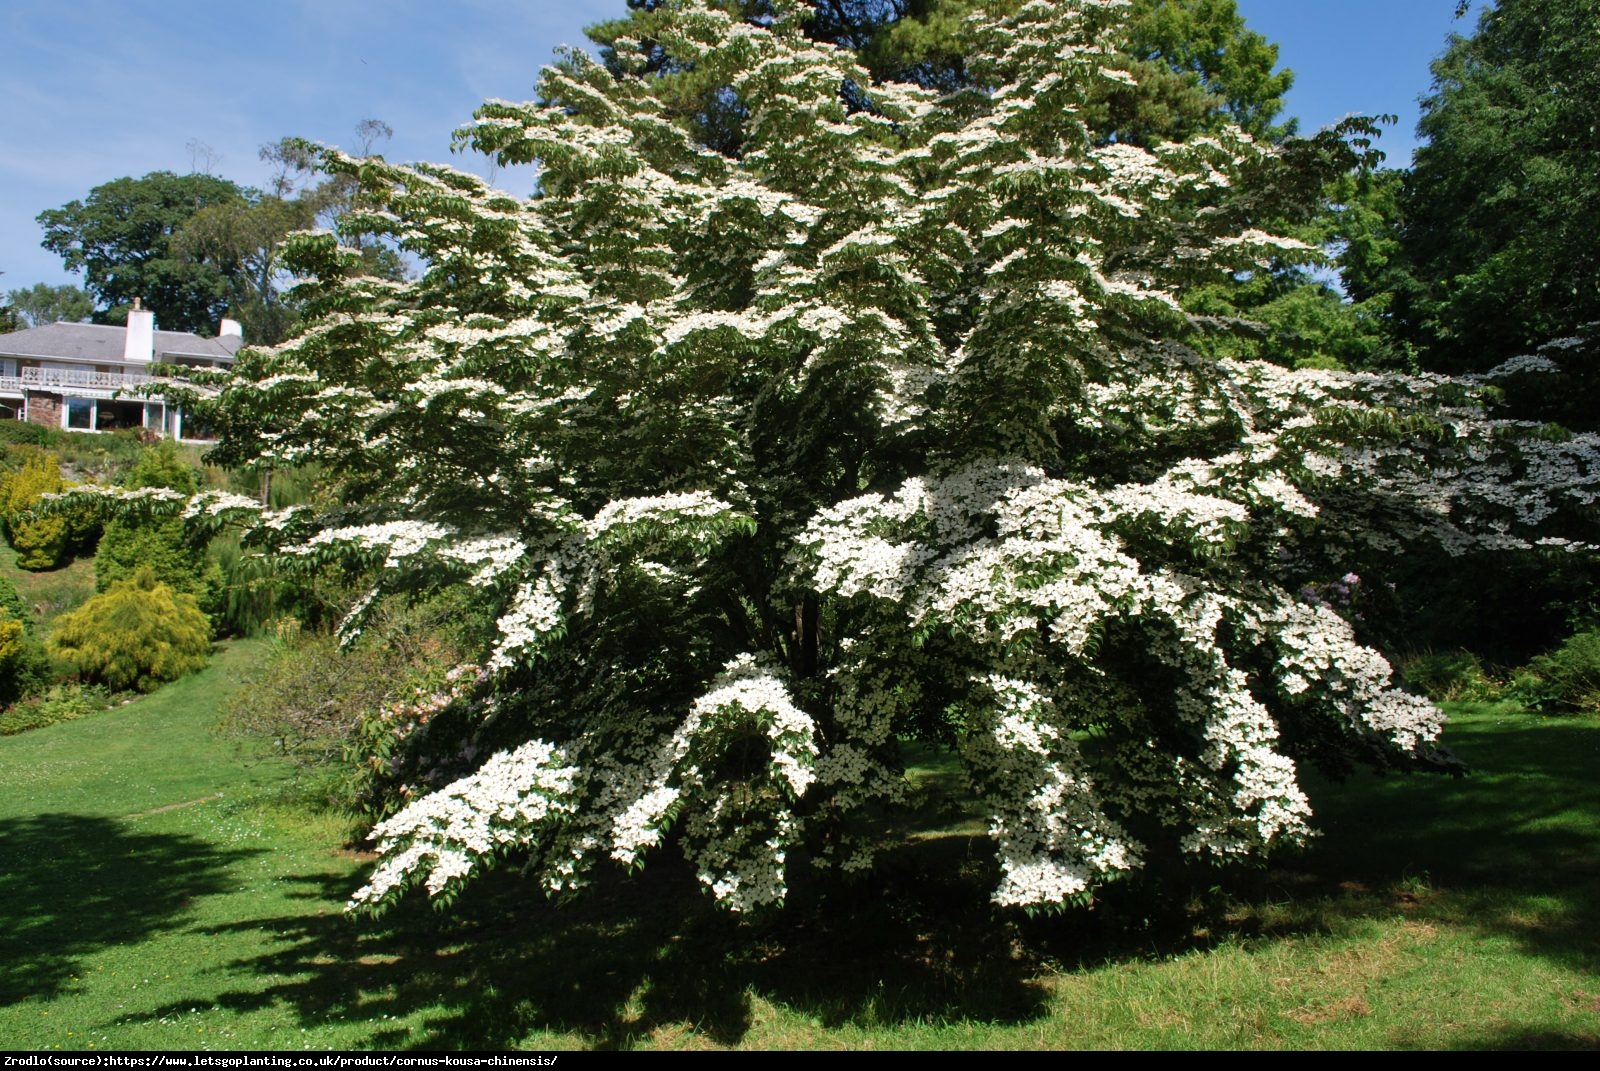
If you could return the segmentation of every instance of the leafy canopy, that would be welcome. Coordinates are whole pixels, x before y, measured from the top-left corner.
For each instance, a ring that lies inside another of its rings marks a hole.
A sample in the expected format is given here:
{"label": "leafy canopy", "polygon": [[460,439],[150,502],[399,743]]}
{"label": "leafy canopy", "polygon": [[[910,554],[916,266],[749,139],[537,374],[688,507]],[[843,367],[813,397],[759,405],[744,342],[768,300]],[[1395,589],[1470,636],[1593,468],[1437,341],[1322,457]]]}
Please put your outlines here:
{"label": "leafy canopy", "polygon": [[229,180],[205,174],[177,175],[163,170],[138,178],[120,178],[93,188],[86,199],[40,213],[38,220],[46,233],[42,245],[61,256],[68,271],[84,272],[86,290],[103,306],[96,315],[99,322],[122,322],[136,297],[155,314],[159,326],[171,330],[213,333],[228,303],[226,279],[215,266],[183,257],[173,246],[174,237],[191,217],[208,207],[246,201],[245,191]]}
{"label": "leafy canopy", "polygon": [[372,579],[345,631],[387,595],[461,586],[489,615],[476,672],[458,676],[398,765],[410,803],[377,828],[383,859],[356,904],[379,908],[415,882],[448,899],[474,871],[512,854],[547,891],[577,889],[603,860],[632,867],[672,840],[721,904],[743,912],[783,901],[791,867],[869,868],[903,792],[901,741],[916,739],[957,750],[990,815],[997,903],[1034,909],[1086,903],[1097,888],[1161,859],[1228,861],[1303,842],[1312,829],[1301,766],[1447,767],[1434,706],[1397,688],[1383,655],[1362,643],[1338,592],[1407,546],[1581,548],[1600,461],[1593,441],[1484,419],[1478,382],[1305,371],[1201,356],[1180,293],[1307,252],[1257,225],[1279,154],[1231,125],[1147,147],[1099,138],[1084,122],[1089,101],[1131,81],[1124,3],[1032,3],[967,26],[966,88],[948,95],[873,78],[851,52],[807,38],[808,4],[771,2],[757,25],[710,3],[660,4],[651,14],[651,37],[682,66],[734,91],[743,110],[737,153],[709,136],[646,50],[614,47],[612,70],[577,53],[545,72],[539,102],[486,104],[461,139],[505,162],[540,162],[540,194],[521,201],[451,168],[325,156],[325,167],[359,181],[372,206],[359,226],[392,236],[425,270],[400,283],[362,274],[360,253],[321,235],[295,239],[309,327],[284,347],[244,353],[219,413],[229,461],[275,469],[315,462],[343,489],[342,503],[269,512],[238,496],[202,493],[183,508],[196,519],[243,521],[247,542],[311,573],[337,563]]}
{"label": "leafy canopy", "polygon": [[1420,350],[1424,366],[1449,371],[1479,371],[1556,338],[1580,334],[1600,317],[1600,168],[1600,7],[1586,0],[1500,0],[1483,11],[1474,35],[1454,38],[1433,66],[1434,92],[1424,100],[1419,132],[1424,140],[1402,190],[1397,255],[1375,279],[1359,279],[1362,289],[1392,293],[1396,331]]}
{"label": "leafy canopy", "polygon": [[52,286],[44,283],[39,283],[30,288],[13,290],[6,296],[10,306],[25,322],[25,326],[34,327],[57,322],[87,322],[94,309],[93,299],[79,288],[69,285]]}

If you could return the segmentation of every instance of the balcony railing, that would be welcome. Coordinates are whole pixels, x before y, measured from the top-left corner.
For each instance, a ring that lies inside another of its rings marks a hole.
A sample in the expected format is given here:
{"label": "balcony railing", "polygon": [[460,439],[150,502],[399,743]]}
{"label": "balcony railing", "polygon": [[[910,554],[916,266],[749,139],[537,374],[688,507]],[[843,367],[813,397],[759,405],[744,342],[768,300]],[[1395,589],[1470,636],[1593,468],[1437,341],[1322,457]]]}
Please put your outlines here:
{"label": "balcony railing", "polygon": [[104,372],[88,370],[25,367],[18,370],[18,377],[25,386],[32,388],[78,387],[113,390],[136,386],[157,381],[157,377],[136,373]]}

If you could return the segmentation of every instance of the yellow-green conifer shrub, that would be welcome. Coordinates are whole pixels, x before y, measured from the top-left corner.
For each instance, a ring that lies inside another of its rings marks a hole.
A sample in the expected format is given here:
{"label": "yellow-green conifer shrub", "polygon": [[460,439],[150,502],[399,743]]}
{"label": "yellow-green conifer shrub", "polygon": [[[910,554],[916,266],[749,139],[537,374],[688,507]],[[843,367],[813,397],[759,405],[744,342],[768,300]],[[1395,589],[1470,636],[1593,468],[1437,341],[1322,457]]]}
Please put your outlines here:
{"label": "yellow-green conifer shrub", "polygon": [[48,644],[51,653],[72,661],[83,674],[116,690],[152,691],[158,686],[203,668],[210,646],[210,625],[192,596],[174,592],[169,586],[159,583],[148,568],[130,579],[118,582],[61,619]]}
{"label": "yellow-green conifer shrub", "polygon": [[52,568],[59,564],[70,540],[68,519],[58,515],[20,521],[19,515],[35,506],[43,495],[61,492],[63,487],[58,459],[53,453],[32,453],[17,472],[0,476],[0,520],[4,525],[6,537],[17,554],[17,564],[20,568],[37,571]]}
{"label": "yellow-green conifer shrub", "polygon": [[12,660],[21,653],[26,635],[24,623],[9,614],[4,608],[0,608],[0,672],[8,671]]}

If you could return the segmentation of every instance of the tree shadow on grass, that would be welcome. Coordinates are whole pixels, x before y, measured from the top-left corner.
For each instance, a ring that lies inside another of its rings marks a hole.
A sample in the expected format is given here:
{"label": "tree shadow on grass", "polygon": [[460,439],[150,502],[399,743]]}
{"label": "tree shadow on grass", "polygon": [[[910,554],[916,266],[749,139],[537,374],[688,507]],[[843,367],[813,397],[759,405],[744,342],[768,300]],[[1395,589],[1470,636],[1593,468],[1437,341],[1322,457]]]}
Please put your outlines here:
{"label": "tree shadow on grass", "polygon": [[[1025,1021],[1044,1015],[1045,989],[1035,981],[1038,966],[1019,956],[1010,920],[989,908],[986,893],[957,875],[941,877],[923,869],[945,859],[903,859],[886,884],[795,903],[793,909],[751,922],[712,906],[689,867],[664,858],[634,877],[603,873],[581,899],[553,904],[514,874],[489,874],[463,894],[449,912],[434,912],[417,896],[376,921],[310,914],[238,923],[236,928],[277,934],[274,951],[227,967],[277,981],[260,990],[229,993],[203,1001],[240,1012],[288,1005],[306,1027],[340,1019],[374,1024],[365,1045],[394,1049],[509,1048],[545,1032],[580,1035],[594,1048],[627,1048],[650,1034],[723,1045],[739,1042],[753,1028],[753,993],[827,1025],[940,1020]],[[346,879],[321,875],[292,877],[299,898],[341,901],[351,890]],[[188,998],[144,1013],[151,1020],[195,1006]],[[413,1028],[389,1028],[390,1019],[412,1019]],[[935,845],[933,855],[966,847]]]}
{"label": "tree shadow on grass", "polygon": [[[934,1022],[1022,1023],[1048,1015],[1046,970],[1170,956],[1231,941],[1331,932],[1352,918],[1394,918],[1396,910],[1424,912],[1440,888],[1455,899],[1450,918],[1516,939],[1532,954],[1592,969],[1600,893],[1593,874],[1600,800],[1592,775],[1600,731],[1527,721],[1508,726],[1473,721],[1454,730],[1452,741],[1480,771],[1464,780],[1423,777],[1362,778],[1316,789],[1318,820],[1327,835],[1306,855],[1252,876],[1235,874],[1208,900],[1206,879],[1159,874],[1109,890],[1096,910],[1031,920],[994,909],[988,900],[997,876],[988,838],[952,834],[908,838],[870,877],[854,885],[810,885],[797,865],[791,907],[766,919],[740,919],[714,908],[685,864],[660,856],[639,876],[603,873],[578,901],[554,905],[514,873],[494,873],[473,885],[448,912],[434,912],[416,895],[377,921],[307,913],[237,924],[279,935],[273,951],[233,965],[269,982],[261,991],[227,993],[214,1002],[236,1010],[289,1006],[307,1029],[334,1020],[372,1024],[361,1044],[392,1049],[505,1048],[538,1042],[540,1034],[578,1036],[595,1048],[626,1048],[644,1039],[681,1046],[738,1043],[753,1031],[757,997],[826,1027]],[[343,902],[355,883],[342,876],[291,877],[299,896],[322,904]],[[1579,1036],[1527,1036],[1510,1028],[1481,1044],[1584,1044]],[[761,1044],[783,1047],[783,1023],[762,1023]],[[149,1013],[151,1019],[195,1006],[183,999]],[[1534,926],[1524,908],[1532,898],[1547,905]],[[797,1026],[796,1045],[810,1041]]]}
{"label": "tree shadow on grass", "polygon": [[226,890],[226,872],[237,860],[256,853],[245,850],[221,849],[190,835],[139,832],[114,819],[66,814],[48,814],[0,821],[0,1006],[28,999],[51,999],[66,990],[81,958],[105,947],[130,943],[178,925],[192,900]]}
{"label": "tree shadow on grass", "polygon": [[1370,912],[1378,899],[1382,910],[1426,914],[1432,901],[1447,896],[1452,917],[1469,917],[1486,935],[1511,936],[1524,951],[1573,969],[1600,971],[1600,727],[1513,714],[1499,721],[1480,715],[1451,725],[1444,738],[1474,769],[1464,778],[1363,775],[1341,785],[1312,785],[1312,797],[1322,838],[1301,859],[1274,875],[1281,891],[1303,901],[1319,896],[1335,910]]}
{"label": "tree shadow on grass", "polygon": [[1461,1037],[1451,1047],[1459,1051],[1589,1051],[1600,1050],[1600,1032],[1569,1032],[1531,1031],[1509,1028],[1505,1030]]}

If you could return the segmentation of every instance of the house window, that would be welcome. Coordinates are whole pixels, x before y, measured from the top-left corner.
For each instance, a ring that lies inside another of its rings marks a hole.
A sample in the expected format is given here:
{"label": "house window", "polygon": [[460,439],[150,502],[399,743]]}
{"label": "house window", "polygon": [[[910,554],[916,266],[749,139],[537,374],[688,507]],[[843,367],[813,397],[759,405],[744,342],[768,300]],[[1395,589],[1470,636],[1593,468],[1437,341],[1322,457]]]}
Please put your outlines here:
{"label": "house window", "polygon": [[95,425],[95,402],[90,399],[68,398],[66,402],[65,427],[69,429],[84,430],[93,430]]}
{"label": "house window", "polygon": [[176,436],[184,441],[213,441],[216,437],[208,423],[199,416],[179,410],[176,424],[178,431]]}
{"label": "house window", "polygon": [[114,400],[96,403],[96,431],[111,431],[123,428],[137,428],[143,425],[144,402],[135,401]]}

